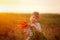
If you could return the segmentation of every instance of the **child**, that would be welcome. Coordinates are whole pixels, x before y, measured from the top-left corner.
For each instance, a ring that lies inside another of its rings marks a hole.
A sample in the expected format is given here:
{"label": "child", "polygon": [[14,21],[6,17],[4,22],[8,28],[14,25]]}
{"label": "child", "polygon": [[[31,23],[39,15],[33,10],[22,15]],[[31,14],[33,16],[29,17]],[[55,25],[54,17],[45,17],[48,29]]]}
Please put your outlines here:
{"label": "child", "polygon": [[39,22],[39,13],[38,12],[34,12],[30,18],[31,26],[34,26],[38,32],[41,32],[41,26]]}
{"label": "child", "polygon": [[27,40],[30,40],[33,34],[31,29],[33,28],[31,27],[34,27],[35,28],[37,32],[41,32],[41,28],[40,24],[38,20],[39,20],[39,13],[38,12],[34,12],[30,18],[30,23],[31,21],[30,26],[30,30],[31,30],[29,35],[27,38]]}

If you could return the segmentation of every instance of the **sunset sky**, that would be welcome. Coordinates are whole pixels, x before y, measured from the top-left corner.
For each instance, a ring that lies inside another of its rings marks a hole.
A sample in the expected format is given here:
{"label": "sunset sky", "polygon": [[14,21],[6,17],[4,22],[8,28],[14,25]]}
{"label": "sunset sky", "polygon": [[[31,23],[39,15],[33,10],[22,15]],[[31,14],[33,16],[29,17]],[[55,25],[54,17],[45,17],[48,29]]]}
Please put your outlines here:
{"label": "sunset sky", "polygon": [[0,0],[0,12],[18,12],[18,13],[22,12],[26,13],[31,12],[29,13],[36,11],[43,13],[60,13],[60,0]]}

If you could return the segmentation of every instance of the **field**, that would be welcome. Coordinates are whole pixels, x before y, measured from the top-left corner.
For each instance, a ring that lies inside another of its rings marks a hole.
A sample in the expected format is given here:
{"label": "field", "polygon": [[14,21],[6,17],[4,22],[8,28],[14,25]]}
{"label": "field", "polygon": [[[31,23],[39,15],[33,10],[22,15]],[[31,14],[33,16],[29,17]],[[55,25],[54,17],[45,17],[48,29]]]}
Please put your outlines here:
{"label": "field", "polygon": [[[30,18],[31,14],[21,14],[23,13],[19,14],[7,13],[2,13],[4,14],[0,13],[0,40],[21,40],[22,35],[20,33],[19,29],[14,29],[17,27],[19,20],[26,19],[27,21],[28,23],[29,21],[29,16]],[[39,18],[42,29],[42,33],[43,33],[45,38],[48,40],[60,40],[60,14],[40,14],[40,20]]]}

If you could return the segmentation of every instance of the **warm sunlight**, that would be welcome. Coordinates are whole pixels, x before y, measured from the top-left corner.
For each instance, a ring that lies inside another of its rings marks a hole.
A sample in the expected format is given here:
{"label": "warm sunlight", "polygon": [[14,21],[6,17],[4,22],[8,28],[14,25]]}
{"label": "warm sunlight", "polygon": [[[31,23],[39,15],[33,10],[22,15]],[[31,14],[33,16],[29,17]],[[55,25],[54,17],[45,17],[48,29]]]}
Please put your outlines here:
{"label": "warm sunlight", "polygon": [[50,13],[60,13],[60,0],[0,0],[0,12],[16,12],[20,13],[21,12],[25,13],[28,12],[26,13],[30,12],[31,14],[31,12],[36,11],[43,13],[49,12]]}

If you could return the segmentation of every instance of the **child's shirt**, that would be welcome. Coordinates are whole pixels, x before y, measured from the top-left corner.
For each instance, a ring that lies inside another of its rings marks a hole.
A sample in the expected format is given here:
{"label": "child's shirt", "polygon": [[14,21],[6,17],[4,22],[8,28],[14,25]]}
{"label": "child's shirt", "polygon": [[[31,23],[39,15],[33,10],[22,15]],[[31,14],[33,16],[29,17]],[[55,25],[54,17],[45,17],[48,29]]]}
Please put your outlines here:
{"label": "child's shirt", "polygon": [[41,31],[41,27],[40,23],[37,22],[30,25],[35,28],[37,31]]}
{"label": "child's shirt", "polygon": [[[34,23],[36,24],[31,24],[32,27],[36,28],[37,31],[41,31],[41,27],[40,23]],[[32,30],[30,27],[30,31],[29,36],[32,36],[33,35]],[[25,27],[24,32],[27,32],[29,30],[26,28]]]}
{"label": "child's shirt", "polygon": [[[41,26],[40,23],[34,23],[36,24],[31,24],[30,31],[28,36],[26,40],[28,40],[34,35],[32,29],[32,27],[36,28],[36,30],[40,31],[41,30]],[[24,32],[27,32],[29,30],[26,28],[25,27]]]}

